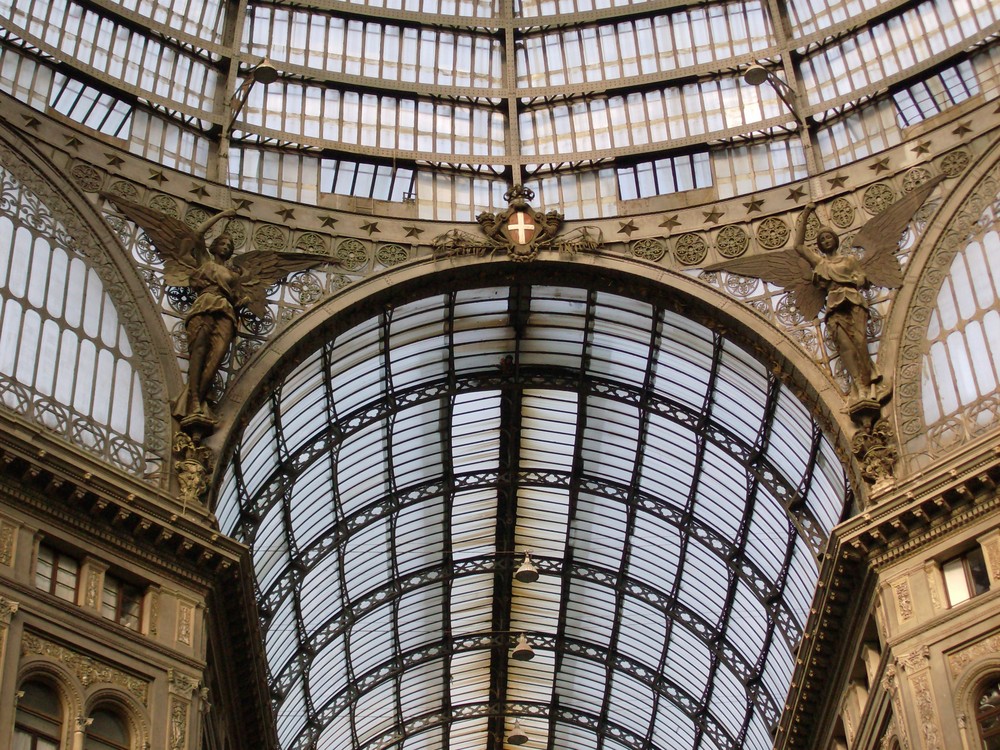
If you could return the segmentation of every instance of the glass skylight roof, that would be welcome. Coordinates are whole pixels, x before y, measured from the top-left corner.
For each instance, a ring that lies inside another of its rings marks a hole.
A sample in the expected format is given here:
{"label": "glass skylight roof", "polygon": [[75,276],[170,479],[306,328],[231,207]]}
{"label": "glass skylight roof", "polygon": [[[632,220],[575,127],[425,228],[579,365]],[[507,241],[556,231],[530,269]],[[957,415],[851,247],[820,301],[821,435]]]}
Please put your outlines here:
{"label": "glass skylight roof", "polygon": [[[384,306],[303,359],[252,417],[226,473],[217,511],[222,529],[251,545],[278,733],[282,748],[475,750],[504,748],[515,718],[530,738],[528,748],[770,749],[817,576],[817,561],[848,497],[845,478],[832,449],[802,406],[768,370],[733,343],[663,306],[590,287],[552,287],[526,281],[510,286],[453,289]],[[528,549],[541,573],[533,584],[513,577]],[[523,633],[535,649],[532,661],[515,660],[511,651]]]}
{"label": "glass skylight roof", "polygon": [[[1000,69],[995,52],[1000,11],[992,0],[900,2],[841,0],[736,0],[707,3],[574,0],[379,0],[315,4],[258,0],[222,3],[205,0],[148,1],[0,0],[0,88],[40,109],[52,109],[96,131],[123,140],[137,155],[238,188],[311,204],[332,193],[391,202],[414,202],[419,219],[472,220],[480,211],[506,208],[501,195],[516,182],[534,189],[541,205],[558,206],[569,219],[628,214],[630,200],[708,187],[723,199],[792,182],[894,146],[904,140],[904,128],[980,92],[988,99],[1000,93]],[[273,61],[281,76],[269,86],[255,85],[234,122],[232,93],[264,56]],[[742,81],[742,71],[759,61],[790,86],[792,110],[770,86],[751,87]],[[697,164],[695,178],[663,179],[661,166],[679,160]]]}

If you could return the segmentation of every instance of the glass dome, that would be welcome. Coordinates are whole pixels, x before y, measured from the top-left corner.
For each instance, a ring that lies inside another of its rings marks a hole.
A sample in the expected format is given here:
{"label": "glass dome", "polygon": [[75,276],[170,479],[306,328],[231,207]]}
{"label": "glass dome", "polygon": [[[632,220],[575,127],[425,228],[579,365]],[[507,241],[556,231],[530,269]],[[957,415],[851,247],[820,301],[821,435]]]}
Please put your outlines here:
{"label": "glass dome", "polygon": [[[998,76],[994,40],[1000,10],[990,1],[804,0],[713,2],[577,0],[416,0],[314,3],[198,0],[137,1],[0,0],[0,88],[42,109],[49,109],[125,142],[134,153],[167,166],[253,192],[305,203],[332,202],[337,194],[377,202],[415,203],[419,219],[470,220],[480,211],[504,208],[503,192],[518,182],[534,190],[542,205],[559,206],[568,219],[629,215],[646,200],[683,193],[712,200],[747,194],[837,168],[902,142],[904,129],[969,97],[996,95]],[[254,66],[266,58],[278,69],[277,81],[241,88]],[[754,87],[743,79],[749,67],[760,63],[766,72]]]}

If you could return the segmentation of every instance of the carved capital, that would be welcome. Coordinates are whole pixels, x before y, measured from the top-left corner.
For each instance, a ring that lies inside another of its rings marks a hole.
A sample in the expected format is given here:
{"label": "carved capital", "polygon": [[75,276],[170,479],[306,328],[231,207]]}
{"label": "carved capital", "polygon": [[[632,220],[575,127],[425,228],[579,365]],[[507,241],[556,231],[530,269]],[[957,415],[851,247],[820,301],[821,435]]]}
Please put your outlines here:
{"label": "carved capital", "polygon": [[168,681],[169,691],[174,694],[181,696],[189,700],[199,687],[200,681],[198,678],[188,675],[172,668],[168,670]]}
{"label": "carved capital", "polygon": [[0,596],[0,628],[6,628],[10,623],[14,614],[18,611],[19,603]]}

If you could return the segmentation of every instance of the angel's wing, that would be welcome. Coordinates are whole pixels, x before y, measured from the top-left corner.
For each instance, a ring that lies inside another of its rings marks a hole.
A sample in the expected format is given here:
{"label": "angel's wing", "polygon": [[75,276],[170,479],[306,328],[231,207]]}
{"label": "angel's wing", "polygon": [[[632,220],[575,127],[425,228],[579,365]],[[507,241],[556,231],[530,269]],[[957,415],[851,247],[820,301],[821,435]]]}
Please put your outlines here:
{"label": "angel's wing", "polygon": [[208,256],[203,237],[199,236],[194,230],[183,222],[153,209],[103,191],[99,195],[115,204],[124,215],[139,226],[148,236],[164,261],[164,277],[167,284],[173,286],[189,286],[189,273],[199,266]]}
{"label": "angel's wing", "polygon": [[867,222],[856,235],[852,244],[864,248],[865,254],[861,263],[868,281],[874,285],[897,289],[903,282],[902,273],[896,255],[901,235],[916,212],[940,181],[944,179],[944,175],[938,175],[917,187],[907,195],[890,206],[880,214]]}
{"label": "angel's wing", "polygon": [[303,253],[260,251],[251,251],[232,258],[231,263],[241,270],[241,290],[246,300],[244,304],[257,317],[263,318],[266,314],[265,301],[265,293],[268,287],[292,273],[309,269],[324,264],[334,262],[329,256],[313,253]]}
{"label": "angel's wing", "polygon": [[792,247],[781,251],[741,257],[724,261],[704,268],[705,272],[723,270],[731,273],[759,278],[769,283],[778,285],[789,291],[798,310],[807,319],[816,318],[824,305],[825,295],[824,290],[813,282],[813,265]]}

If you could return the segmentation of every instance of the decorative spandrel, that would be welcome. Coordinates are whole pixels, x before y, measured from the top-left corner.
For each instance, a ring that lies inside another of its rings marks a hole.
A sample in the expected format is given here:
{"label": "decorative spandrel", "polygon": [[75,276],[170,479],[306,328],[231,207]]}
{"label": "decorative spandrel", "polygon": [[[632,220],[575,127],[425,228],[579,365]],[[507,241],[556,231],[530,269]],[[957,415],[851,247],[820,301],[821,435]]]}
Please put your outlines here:
{"label": "decorative spandrel", "polygon": [[224,231],[209,244],[205,238],[210,229],[221,220],[235,215],[235,210],[227,210],[208,218],[193,228],[176,218],[142,205],[108,193],[102,195],[145,231],[164,263],[164,278],[167,285],[190,292],[193,299],[185,315],[186,345],[189,358],[187,386],[173,406],[173,415],[184,425],[193,421],[210,424],[215,422],[209,404],[209,393],[216,374],[231,348],[241,313],[250,313],[256,321],[268,318],[265,299],[268,287],[292,273],[309,269],[331,261],[327,255],[256,250],[234,256],[234,244],[230,235]]}

